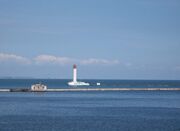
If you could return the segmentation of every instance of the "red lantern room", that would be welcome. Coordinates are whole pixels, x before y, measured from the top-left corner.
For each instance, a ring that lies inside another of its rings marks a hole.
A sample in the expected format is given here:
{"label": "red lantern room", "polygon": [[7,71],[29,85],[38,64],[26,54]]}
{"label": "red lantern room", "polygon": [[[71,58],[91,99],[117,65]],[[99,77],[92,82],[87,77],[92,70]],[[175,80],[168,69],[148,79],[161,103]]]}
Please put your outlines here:
{"label": "red lantern room", "polygon": [[74,69],[77,68],[76,64],[74,64],[73,67]]}

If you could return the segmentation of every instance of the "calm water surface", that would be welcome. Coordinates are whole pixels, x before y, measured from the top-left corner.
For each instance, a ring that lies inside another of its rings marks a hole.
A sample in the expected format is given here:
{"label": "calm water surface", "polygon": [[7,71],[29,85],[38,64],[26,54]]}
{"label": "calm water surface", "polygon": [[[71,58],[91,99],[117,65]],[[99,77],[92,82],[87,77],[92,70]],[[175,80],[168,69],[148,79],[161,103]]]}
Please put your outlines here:
{"label": "calm water surface", "polygon": [[179,92],[175,91],[121,91],[117,92],[72,92],[50,93],[0,93],[0,130],[3,131],[72,131],[153,131],[180,131],[180,96]]}
{"label": "calm water surface", "polygon": [[[94,88],[132,88],[180,88],[180,80],[80,80],[82,81],[90,83],[90,86],[87,87]],[[0,88],[30,88],[32,84],[42,83],[48,86],[48,88],[68,88],[70,87],[66,84],[70,81],[72,81],[73,80],[63,79],[0,79]],[[101,83],[100,87],[96,85],[96,83]]]}
{"label": "calm water surface", "polygon": [[[180,91],[107,91],[103,92],[61,92],[33,93],[23,92],[19,93],[15,92],[7,93],[0,93],[0,131],[180,131]],[[106,81],[101,79],[102,86],[98,86],[99,88],[114,87],[112,88],[121,87],[131,87],[129,88],[138,87],[179,87],[180,83],[179,81],[124,81],[110,80]],[[26,88],[40,80],[1,80],[0,81],[0,88]],[[69,88],[66,83],[69,80],[41,80],[51,88],[57,87],[60,88]],[[101,81],[99,80],[89,80],[89,82],[93,84],[89,87],[96,87],[95,83]]]}

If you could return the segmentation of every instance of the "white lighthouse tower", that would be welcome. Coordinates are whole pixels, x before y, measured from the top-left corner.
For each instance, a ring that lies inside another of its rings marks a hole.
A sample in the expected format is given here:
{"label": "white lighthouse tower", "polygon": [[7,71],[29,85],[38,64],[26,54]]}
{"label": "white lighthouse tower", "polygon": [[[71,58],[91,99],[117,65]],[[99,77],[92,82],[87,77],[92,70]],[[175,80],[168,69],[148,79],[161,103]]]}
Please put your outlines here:
{"label": "white lighthouse tower", "polygon": [[77,67],[74,63],[73,68],[73,82],[76,83],[77,83]]}
{"label": "white lighthouse tower", "polygon": [[73,68],[73,81],[69,82],[68,83],[69,86],[87,86],[91,85],[88,83],[77,81],[77,67],[74,63]]}

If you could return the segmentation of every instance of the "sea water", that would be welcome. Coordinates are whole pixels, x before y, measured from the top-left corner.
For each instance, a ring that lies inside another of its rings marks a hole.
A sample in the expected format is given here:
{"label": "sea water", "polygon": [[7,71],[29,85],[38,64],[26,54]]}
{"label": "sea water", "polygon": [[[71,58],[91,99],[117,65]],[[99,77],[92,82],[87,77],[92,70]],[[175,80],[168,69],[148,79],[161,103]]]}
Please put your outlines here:
{"label": "sea water", "polygon": [[[180,88],[180,80],[79,80],[81,81],[90,83],[90,86],[87,87],[91,88],[130,88]],[[0,79],[0,88],[30,88],[32,84],[42,83],[48,86],[48,88],[69,88],[68,84],[67,83],[71,81],[73,81],[69,79]],[[97,85],[97,83],[100,83],[100,86]]]}
{"label": "sea water", "polygon": [[[0,92],[0,131],[180,131],[180,91],[103,91],[90,91],[88,92],[47,92],[41,93],[19,92]],[[89,80],[89,82],[94,84],[91,88],[96,87],[95,83],[101,81],[101,86],[97,86],[100,88],[104,87],[113,87],[113,88],[126,86],[130,88],[139,87],[167,87],[169,88],[174,87],[179,88],[179,81],[137,81],[99,80]],[[19,87],[23,88],[27,88],[31,85],[39,81],[40,80],[0,80],[0,88],[15,88]],[[58,88],[71,88],[66,85],[67,80],[60,80],[61,82],[57,80],[41,80],[42,82],[47,84],[51,88],[57,87]]]}

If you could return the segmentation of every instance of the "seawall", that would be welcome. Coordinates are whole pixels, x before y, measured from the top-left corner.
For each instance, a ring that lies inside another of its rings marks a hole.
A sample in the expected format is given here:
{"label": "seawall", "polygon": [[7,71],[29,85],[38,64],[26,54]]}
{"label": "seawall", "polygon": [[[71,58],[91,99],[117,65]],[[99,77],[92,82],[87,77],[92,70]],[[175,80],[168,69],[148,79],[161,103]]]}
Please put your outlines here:
{"label": "seawall", "polygon": [[62,88],[64,89],[60,88],[62,89],[48,89],[44,91],[32,91],[29,89],[0,89],[0,92],[68,92],[83,91],[180,91],[180,88]]}
{"label": "seawall", "polygon": [[67,89],[47,89],[48,92],[55,92],[70,91],[156,91],[160,90],[161,91],[180,91],[180,88],[71,88]]}

